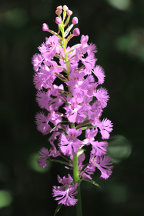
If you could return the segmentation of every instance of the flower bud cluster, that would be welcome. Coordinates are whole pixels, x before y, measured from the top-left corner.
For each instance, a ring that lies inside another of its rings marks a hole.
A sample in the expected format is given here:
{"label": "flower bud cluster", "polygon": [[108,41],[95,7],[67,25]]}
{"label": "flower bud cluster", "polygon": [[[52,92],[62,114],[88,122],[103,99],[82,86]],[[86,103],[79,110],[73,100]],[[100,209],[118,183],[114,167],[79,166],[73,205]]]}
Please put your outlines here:
{"label": "flower bud cluster", "polygon": [[[43,24],[42,30],[50,32],[52,36],[47,37],[45,41],[38,47],[39,53],[34,55],[32,60],[33,66],[35,72],[34,77],[34,84],[37,90],[36,100],[43,111],[36,115],[36,121],[37,129],[44,135],[48,135],[49,139],[49,147],[47,148],[43,147],[40,151],[40,156],[38,161],[40,166],[44,168],[47,166],[47,161],[53,158],[62,158],[65,165],[69,173],[73,170],[73,177],[68,173],[68,177],[60,178],[58,175],[58,182],[63,186],[53,186],[53,195],[58,204],[63,204],[67,206],[75,205],[77,201],[76,196],[78,186],[83,179],[87,179],[91,180],[94,173],[100,171],[100,177],[106,179],[112,174],[112,162],[110,158],[106,153],[108,142],[112,128],[112,122],[106,118],[102,119],[102,113],[107,104],[109,97],[107,90],[101,86],[104,83],[105,75],[103,68],[96,64],[97,59],[95,58],[96,46],[88,42],[89,38],[88,35],[82,35],[79,43],[72,46],[68,46],[68,42],[74,36],[79,36],[80,32],[79,28],[74,28],[73,33],[70,33],[71,29],[78,23],[78,17],[72,17],[72,24],[66,28],[69,23],[72,12],[66,5],[62,6],[58,6],[56,10],[56,17],[55,21],[58,26],[58,32],[50,30],[47,24]],[[89,159],[88,164],[85,164],[85,152],[88,146],[90,146]],[[75,166],[77,160],[78,171]],[[101,138],[97,139],[99,133]],[[75,173],[75,172],[77,172],[77,179]]]}

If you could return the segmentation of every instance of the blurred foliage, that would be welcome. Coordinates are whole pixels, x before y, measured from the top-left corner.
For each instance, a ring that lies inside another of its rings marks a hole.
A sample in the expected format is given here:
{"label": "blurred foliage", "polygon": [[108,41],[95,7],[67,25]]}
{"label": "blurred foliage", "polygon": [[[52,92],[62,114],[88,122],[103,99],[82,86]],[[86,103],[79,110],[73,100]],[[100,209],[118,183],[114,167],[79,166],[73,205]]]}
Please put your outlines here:
{"label": "blurred foliage", "polygon": [[1,13],[0,18],[1,22],[2,20],[5,21],[6,24],[13,27],[21,27],[25,25],[28,21],[28,16],[25,10],[16,8],[14,9],[12,9],[7,11],[3,13]]}
{"label": "blurred foliage", "polygon": [[126,10],[130,8],[131,4],[131,0],[107,0],[109,4],[117,9],[122,10]]}
{"label": "blurred foliage", "polygon": [[[111,119],[114,124],[114,130],[111,138],[109,142],[108,153],[112,158],[115,163],[112,176],[106,181],[99,178],[100,174],[98,171],[94,177],[94,181],[102,186],[102,190],[98,190],[95,186],[86,182],[82,183],[83,215],[105,215],[115,216],[128,215],[132,216],[144,214],[143,199],[144,194],[143,187],[144,176],[143,161],[143,153],[144,149],[143,138],[143,115],[144,105],[143,101],[144,85],[143,86],[144,75],[144,0],[81,0],[77,1],[27,0],[23,1],[15,0],[0,0],[0,71],[1,75],[0,84],[1,99],[0,104],[1,135],[0,142],[1,146],[0,157],[0,216],[49,216],[53,215],[57,204],[52,197],[52,186],[57,184],[57,174],[64,175],[63,165],[49,163],[47,169],[39,169],[37,162],[38,152],[41,147],[49,144],[46,136],[42,136],[36,129],[34,119],[36,112],[40,110],[35,101],[35,97],[36,91],[33,84],[33,69],[31,63],[31,59],[34,53],[38,52],[37,48],[44,40],[49,35],[41,30],[42,23],[47,22],[51,29],[56,29],[54,9],[60,4],[67,4],[73,12],[74,16],[78,16],[79,20],[79,27],[82,34],[88,34],[90,42],[95,43],[98,49],[97,57],[98,59],[98,64],[102,65],[105,70],[106,77],[104,85],[108,90],[110,94],[110,101],[102,116]],[[58,215],[75,215],[75,208],[66,208],[62,207]],[[78,42],[79,38],[73,38],[71,44]]]}
{"label": "blurred foliage", "polygon": [[122,184],[110,184],[107,188],[107,199],[111,202],[115,204],[123,203],[127,201],[129,197],[129,193],[127,188],[128,187]]}
{"label": "blurred foliage", "polygon": [[32,168],[31,169],[37,172],[39,172],[43,173],[49,171],[49,170],[51,166],[50,162],[48,162],[48,167],[47,167],[44,169],[40,167],[37,161],[39,156],[39,153],[35,152],[37,153],[32,153],[29,157],[28,161],[28,165]]}
{"label": "blurred foliage", "polygon": [[107,149],[107,153],[109,154],[113,161],[113,163],[119,163],[122,159],[126,159],[127,158],[131,155],[132,149],[131,145],[128,139],[121,135],[115,135],[117,136],[112,136],[109,142],[108,148]]}
{"label": "blurred foliage", "polygon": [[117,39],[116,44],[116,46],[119,51],[128,53],[130,55],[135,56],[141,60],[142,61],[144,61],[144,29],[137,29],[139,30],[134,30],[131,32]]}
{"label": "blurred foliage", "polygon": [[10,205],[12,201],[12,197],[10,193],[10,192],[4,190],[0,190],[0,208],[2,208],[6,207]]}

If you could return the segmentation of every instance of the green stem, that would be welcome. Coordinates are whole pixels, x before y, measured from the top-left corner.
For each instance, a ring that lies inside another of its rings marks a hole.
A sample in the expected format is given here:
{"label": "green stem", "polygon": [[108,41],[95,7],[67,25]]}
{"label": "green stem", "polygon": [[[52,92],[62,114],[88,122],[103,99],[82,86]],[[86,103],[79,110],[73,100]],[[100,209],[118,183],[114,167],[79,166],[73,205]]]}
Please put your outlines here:
{"label": "green stem", "polygon": [[78,193],[77,198],[78,196],[78,202],[76,208],[76,216],[82,216],[82,203],[81,198],[80,185],[78,187]]}
{"label": "green stem", "polygon": [[[73,174],[74,184],[78,183],[80,179],[79,176],[78,161],[78,156],[76,153],[73,157]],[[81,197],[80,188],[80,184],[78,187],[78,196],[77,194],[78,202],[76,208],[76,216],[82,216],[82,206]]]}
{"label": "green stem", "polygon": [[78,163],[78,157],[76,153],[73,157],[73,174],[74,184],[76,184],[79,180],[79,176]]}
{"label": "green stem", "polygon": [[[63,14],[63,18],[61,26],[62,40],[62,46],[65,54],[64,61],[66,65],[66,69],[65,73],[66,71],[68,78],[69,81],[69,76],[70,72],[69,68],[70,60],[68,58],[68,54],[66,50],[67,44],[67,39],[65,39],[65,33],[64,28],[65,26],[64,21],[66,16],[66,12],[64,10]],[[80,177],[78,165],[78,154],[75,154],[73,157],[73,180],[74,184],[79,183],[80,179]],[[81,199],[80,186],[78,186],[78,196],[77,194],[78,202],[76,208],[76,216],[82,216],[82,206]],[[75,125],[73,124],[71,124],[71,128],[75,127]],[[71,95],[70,89],[69,87],[68,90]],[[67,22],[66,23],[67,25]]]}

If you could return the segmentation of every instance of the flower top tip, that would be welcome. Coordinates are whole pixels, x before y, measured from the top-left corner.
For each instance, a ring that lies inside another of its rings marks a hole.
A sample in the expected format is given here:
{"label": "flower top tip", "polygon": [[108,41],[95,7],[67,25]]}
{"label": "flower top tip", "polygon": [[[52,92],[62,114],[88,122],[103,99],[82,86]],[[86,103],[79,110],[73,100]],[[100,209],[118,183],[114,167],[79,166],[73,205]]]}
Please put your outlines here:
{"label": "flower top tip", "polygon": [[49,28],[47,24],[45,23],[43,23],[42,26],[42,31],[49,31]]}

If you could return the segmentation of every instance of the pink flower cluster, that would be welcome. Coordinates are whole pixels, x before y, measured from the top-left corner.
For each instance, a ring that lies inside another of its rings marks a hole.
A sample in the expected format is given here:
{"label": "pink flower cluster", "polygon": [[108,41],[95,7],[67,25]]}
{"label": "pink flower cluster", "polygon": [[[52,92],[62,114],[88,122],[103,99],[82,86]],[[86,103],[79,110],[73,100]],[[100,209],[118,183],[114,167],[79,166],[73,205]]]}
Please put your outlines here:
{"label": "pink flower cluster", "polygon": [[[88,35],[82,35],[79,43],[72,46],[68,46],[68,42],[74,37],[80,35],[80,30],[76,28],[70,33],[72,29],[78,22],[78,17],[72,17],[72,24],[68,26],[72,13],[66,5],[57,7],[56,12],[57,16],[55,21],[58,26],[58,33],[50,30],[48,24],[43,24],[43,31],[51,32],[52,36],[46,37],[45,41],[38,47],[39,53],[34,55],[32,60],[33,66],[35,72],[34,77],[34,84],[37,90],[36,100],[43,111],[36,115],[36,123],[38,131],[45,135],[51,135],[49,139],[49,148],[43,147],[40,151],[40,156],[38,160],[40,166],[44,168],[47,166],[47,159],[60,157],[65,158],[69,165],[67,171],[71,172],[73,168],[73,159],[74,155],[78,155],[78,159],[79,179],[81,180],[86,178],[91,179],[93,174],[99,170],[102,178],[106,179],[112,174],[112,162],[110,158],[106,153],[108,142],[112,128],[112,122],[106,118],[102,120],[102,113],[107,104],[109,97],[107,90],[101,86],[104,82],[105,76],[103,68],[96,64],[97,59],[95,58],[96,48],[94,44],[89,43],[89,39]],[[76,196],[79,183],[74,183],[72,176],[69,173],[67,177],[60,178],[58,175],[58,181],[63,186],[53,186],[53,195],[58,202],[58,204],[63,204],[68,206],[75,205],[77,201]],[[85,165],[85,153],[87,145],[91,148],[89,162],[89,164]],[[101,140],[96,138],[99,132],[101,136]],[[59,78],[59,83],[57,86],[57,81]]]}

